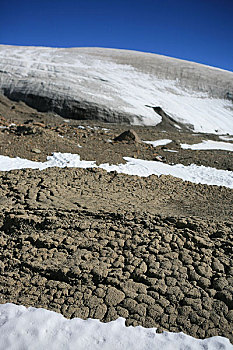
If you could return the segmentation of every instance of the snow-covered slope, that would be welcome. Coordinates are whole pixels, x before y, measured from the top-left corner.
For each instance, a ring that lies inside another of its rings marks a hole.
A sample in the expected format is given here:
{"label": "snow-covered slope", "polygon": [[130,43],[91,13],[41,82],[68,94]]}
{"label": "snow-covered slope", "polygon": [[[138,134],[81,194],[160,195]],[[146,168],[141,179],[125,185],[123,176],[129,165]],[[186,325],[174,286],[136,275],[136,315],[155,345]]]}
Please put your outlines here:
{"label": "snow-covered slope", "polygon": [[233,134],[233,73],[219,69],[154,54],[136,52],[132,51],[97,48],[69,48],[21,47],[0,45],[0,91],[12,99],[21,100],[42,111],[54,111],[68,118],[84,119],[89,118],[98,119],[113,122],[128,122],[132,124],[155,125],[161,121],[161,117],[151,107],[161,107],[173,120],[193,126],[194,130],[198,132],[229,133]]}

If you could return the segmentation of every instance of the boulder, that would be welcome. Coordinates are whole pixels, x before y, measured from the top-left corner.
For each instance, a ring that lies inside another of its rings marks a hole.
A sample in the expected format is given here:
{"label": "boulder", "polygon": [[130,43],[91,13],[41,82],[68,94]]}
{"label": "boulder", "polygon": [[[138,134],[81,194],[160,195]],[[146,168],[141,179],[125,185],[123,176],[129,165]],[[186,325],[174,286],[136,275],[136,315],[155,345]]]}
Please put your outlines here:
{"label": "boulder", "polygon": [[121,141],[134,142],[138,143],[142,141],[140,139],[136,132],[132,129],[128,129],[130,130],[125,131],[116,137],[115,137],[114,141]]}

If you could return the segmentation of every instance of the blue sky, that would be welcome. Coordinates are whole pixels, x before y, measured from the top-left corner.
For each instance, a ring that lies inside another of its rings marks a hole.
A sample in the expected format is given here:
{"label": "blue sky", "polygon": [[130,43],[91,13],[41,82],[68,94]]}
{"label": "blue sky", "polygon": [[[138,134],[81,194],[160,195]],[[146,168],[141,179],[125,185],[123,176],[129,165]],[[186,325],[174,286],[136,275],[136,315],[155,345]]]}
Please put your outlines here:
{"label": "blue sky", "polygon": [[119,48],[136,50],[156,53],[211,65],[233,71],[233,0],[115,0],[16,0],[1,0],[0,21],[0,44],[63,47],[82,47],[86,46]]}

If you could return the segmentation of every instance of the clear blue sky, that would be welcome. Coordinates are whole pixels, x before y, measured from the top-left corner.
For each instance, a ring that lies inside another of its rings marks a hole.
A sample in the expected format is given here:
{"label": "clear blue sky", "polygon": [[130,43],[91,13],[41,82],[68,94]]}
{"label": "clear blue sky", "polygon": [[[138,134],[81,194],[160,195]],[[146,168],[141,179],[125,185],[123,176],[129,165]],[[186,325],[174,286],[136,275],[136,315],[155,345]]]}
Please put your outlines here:
{"label": "clear blue sky", "polygon": [[156,53],[189,60],[227,69],[233,71],[233,0],[102,0],[0,0],[0,44],[63,47],[105,47],[129,49]]}

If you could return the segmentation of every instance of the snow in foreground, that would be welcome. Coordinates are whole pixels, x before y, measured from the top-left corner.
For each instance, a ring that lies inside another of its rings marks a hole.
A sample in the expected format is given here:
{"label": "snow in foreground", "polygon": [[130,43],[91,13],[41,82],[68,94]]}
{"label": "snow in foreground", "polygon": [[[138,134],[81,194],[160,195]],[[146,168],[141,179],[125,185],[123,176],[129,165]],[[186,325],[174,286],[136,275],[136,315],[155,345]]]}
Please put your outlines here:
{"label": "snow in foreground", "polygon": [[181,164],[171,165],[166,164],[156,161],[150,161],[126,157],[123,158],[128,162],[126,164],[110,165],[107,163],[97,166],[95,161],[90,161],[80,160],[80,156],[77,154],[63,153],[53,153],[53,156],[48,156],[46,162],[37,162],[19,158],[12,158],[0,155],[0,171],[7,171],[17,169],[29,168],[42,170],[51,167],[67,167],[88,168],[99,167],[109,172],[111,171],[115,171],[119,173],[124,173],[130,175],[135,175],[145,177],[152,175],[169,175],[180,178],[185,181],[210,185],[224,186],[226,187],[233,188],[233,172],[202,166],[198,166],[194,164],[187,166]]}
{"label": "snow in foreground", "polygon": [[77,350],[136,350],[182,350],[186,349],[193,350],[232,350],[232,346],[228,339],[219,336],[201,340],[188,336],[183,333],[174,333],[166,332],[159,334],[156,333],[156,328],[147,329],[140,326],[136,327],[125,327],[125,320],[121,318],[108,323],[102,323],[98,320],[89,319],[85,320],[77,318],[70,320],[66,319],[60,314],[43,309],[29,308],[8,303],[0,306],[0,350],[15,350],[28,349],[39,350],[43,349],[58,350],[62,349]]}
{"label": "snow in foreground", "polygon": [[190,144],[181,144],[181,148],[185,149],[198,150],[222,150],[229,151],[233,152],[233,143],[226,142],[222,142],[210,140],[204,140],[200,143],[194,144],[188,145]]}

